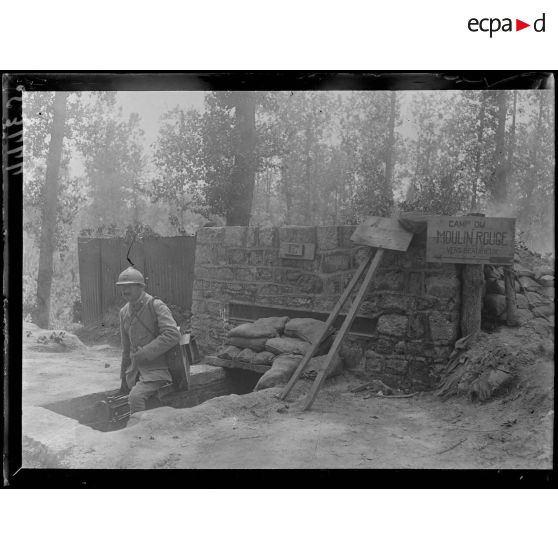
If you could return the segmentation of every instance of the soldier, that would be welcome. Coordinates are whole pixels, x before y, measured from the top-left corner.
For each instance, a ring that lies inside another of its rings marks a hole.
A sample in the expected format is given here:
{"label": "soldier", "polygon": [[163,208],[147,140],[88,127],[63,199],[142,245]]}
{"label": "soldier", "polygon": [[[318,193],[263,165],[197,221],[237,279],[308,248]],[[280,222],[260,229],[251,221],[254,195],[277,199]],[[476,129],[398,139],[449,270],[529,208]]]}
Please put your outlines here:
{"label": "soldier", "polygon": [[121,294],[128,302],[120,311],[120,326],[122,349],[121,377],[122,383],[121,391],[129,394],[130,412],[133,413],[145,410],[146,401],[164,385],[172,381],[165,357],[165,353],[179,342],[180,333],[176,323],[168,307],[160,299],[155,299],[145,291],[145,284],[143,275],[133,267],[129,267],[120,274],[116,284],[121,287]]}

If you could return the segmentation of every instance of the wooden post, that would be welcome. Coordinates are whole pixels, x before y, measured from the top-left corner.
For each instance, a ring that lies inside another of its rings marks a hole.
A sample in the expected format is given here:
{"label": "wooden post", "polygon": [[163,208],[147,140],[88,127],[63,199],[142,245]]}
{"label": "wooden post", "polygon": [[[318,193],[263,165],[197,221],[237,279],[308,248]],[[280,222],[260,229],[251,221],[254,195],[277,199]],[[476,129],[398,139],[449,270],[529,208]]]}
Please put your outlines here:
{"label": "wooden post", "polygon": [[462,271],[462,298],[461,305],[462,309],[461,318],[461,337],[478,333],[481,325],[482,297],[482,287],[484,282],[483,269],[483,264],[464,264]]}
{"label": "wooden post", "polygon": [[520,325],[517,310],[517,305],[515,289],[515,280],[512,266],[503,266],[506,302],[507,326],[514,327]]}
{"label": "wooden post", "polygon": [[321,386],[333,367],[335,358],[345,337],[349,331],[361,303],[370,285],[376,271],[382,259],[384,252],[382,247],[377,250],[348,313],[339,331],[336,336],[327,356],[323,368],[318,374],[310,391],[304,402],[303,410],[308,410],[314,401]]}
{"label": "wooden post", "polygon": [[303,372],[306,366],[317,350],[323,341],[332,325],[360,279],[369,265],[372,259],[372,253],[370,250],[360,265],[357,271],[350,281],[328,318],[326,322],[321,335],[308,350],[299,364],[295,372],[280,395],[280,399],[285,399]]}
{"label": "wooden post", "polygon": [[[484,282],[484,277],[483,264],[464,264],[462,268],[462,296],[461,305],[462,309],[461,318],[461,338],[470,335],[475,335],[479,332],[481,327],[482,297],[482,289]],[[483,213],[469,213],[469,216],[485,217]]]}

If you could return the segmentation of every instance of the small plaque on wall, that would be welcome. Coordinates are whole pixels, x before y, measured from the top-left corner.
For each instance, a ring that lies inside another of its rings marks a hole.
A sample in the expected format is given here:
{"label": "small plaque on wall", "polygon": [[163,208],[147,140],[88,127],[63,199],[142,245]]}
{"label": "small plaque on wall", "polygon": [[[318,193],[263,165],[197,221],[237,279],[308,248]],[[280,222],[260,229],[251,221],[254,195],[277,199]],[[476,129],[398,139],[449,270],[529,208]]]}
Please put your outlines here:
{"label": "small plaque on wall", "polygon": [[315,255],[315,244],[311,243],[301,243],[281,242],[279,248],[279,257],[282,258],[294,259],[313,260]]}

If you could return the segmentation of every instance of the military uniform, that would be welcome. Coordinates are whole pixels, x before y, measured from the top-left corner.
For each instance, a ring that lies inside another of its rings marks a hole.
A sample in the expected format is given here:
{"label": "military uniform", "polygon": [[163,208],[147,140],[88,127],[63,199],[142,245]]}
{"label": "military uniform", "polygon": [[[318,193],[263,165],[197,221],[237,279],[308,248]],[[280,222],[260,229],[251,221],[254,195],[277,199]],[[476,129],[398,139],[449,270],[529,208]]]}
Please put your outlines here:
{"label": "military uniform", "polygon": [[135,302],[128,302],[120,311],[120,328],[122,344],[122,355],[121,372],[125,377],[126,383],[131,390],[129,397],[131,413],[144,410],[147,399],[161,387],[172,380],[165,358],[165,353],[179,342],[180,334],[176,323],[168,307],[160,299],[155,299],[143,291],[141,295]]}

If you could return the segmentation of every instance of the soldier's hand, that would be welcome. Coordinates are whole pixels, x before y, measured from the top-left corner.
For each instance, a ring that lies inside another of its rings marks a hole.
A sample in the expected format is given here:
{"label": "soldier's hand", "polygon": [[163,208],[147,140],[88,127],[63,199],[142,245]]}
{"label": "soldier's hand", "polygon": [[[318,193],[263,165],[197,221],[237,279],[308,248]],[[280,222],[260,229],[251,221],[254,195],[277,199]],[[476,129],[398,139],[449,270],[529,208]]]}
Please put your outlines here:
{"label": "soldier's hand", "polygon": [[139,349],[138,351],[131,353],[131,356],[135,363],[138,364],[147,363],[148,359],[144,350],[143,349]]}

